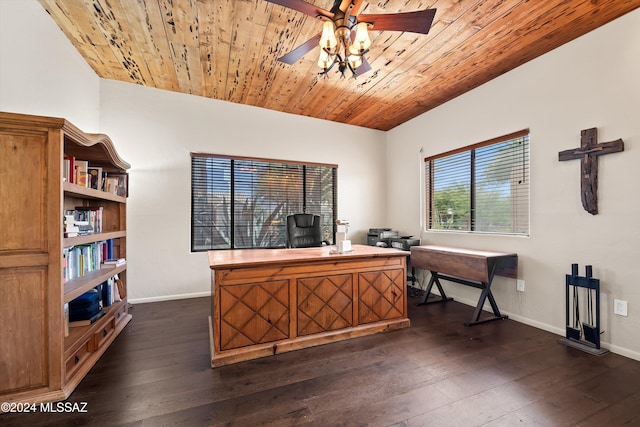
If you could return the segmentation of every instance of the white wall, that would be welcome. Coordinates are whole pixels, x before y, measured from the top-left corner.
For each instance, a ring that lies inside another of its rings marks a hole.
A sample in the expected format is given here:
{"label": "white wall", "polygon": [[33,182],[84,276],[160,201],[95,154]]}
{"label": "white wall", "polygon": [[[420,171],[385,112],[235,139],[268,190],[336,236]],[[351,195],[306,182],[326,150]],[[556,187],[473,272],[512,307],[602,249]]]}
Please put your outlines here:
{"label": "white wall", "polygon": [[351,220],[350,234],[355,243],[366,243],[366,232],[371,225],[385,223],[384,195],[385,191],[385,134],[381,132],[251,107],[112,81],[103,80],[101,84],[101,129],[115,141],[121,156],[133,165],[130,171],[130,195],[128,203],[128,276],[131,298],[134,302],[208,294],[210,290],[210,275],[206,253],[190,253],[190,152],[198,152],[338,164],[338,216]]}
{"label": "white wall", "polygon": [[[387,145],[389,188],[405,187],[405,191],[390,191],[387,200],[389,225],[402,231],[419,235],[424,214],[421,202],[422,158],[527,128],[531,138],[531,237],[515,237],[427,232],[421,233],[422,244],[438,244],[504,251],[516,251],[519,255],[519,277],[527,283],[525,293],[516,292],[515,280],[499,278],[494,282],[493,290],[500,308],[514,318],[564,335],[565,321],[564,275],[571,272],[571,263],[579,263],[581,276],[587,264],[593,265],[594,277],[600,279],[602,290],[602,340],[613,350],[640,360],[640,289],[638,285],[637,263],[640,259],[640,200],[637,196],[640,184],[640,149],[640,123],[638,119],[640,91],[640,9],[514,70],[389,132]],[[580,130],[598,127],[600,143],[622,138],[625,144],[625,152],[599,157],[599,214],[594,216],[583,210],[580,198],[580,161],[558,162],[558,151],[580,146]],[[461,301],[475,305],[478,290],[444,282],[445,291]],[[613,298],[628,300],[629,317],[613,316]]]}
{"label": "white wall", "polygon": [[84,60],[43,8],[34,0],[0,0],[0,111],[49,116],[65,118],[87,132],[99,132],[99,78]]}

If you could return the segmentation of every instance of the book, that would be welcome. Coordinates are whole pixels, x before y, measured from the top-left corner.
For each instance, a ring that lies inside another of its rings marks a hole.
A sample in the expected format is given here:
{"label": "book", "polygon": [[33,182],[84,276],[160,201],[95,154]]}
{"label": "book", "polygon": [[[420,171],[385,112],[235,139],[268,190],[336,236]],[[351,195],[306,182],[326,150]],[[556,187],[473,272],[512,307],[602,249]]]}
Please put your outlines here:
{"label": "book", "polygon": [[117,259],[106,259],[103,263],[103,268],[109,268],[121,266],[126,264],[126,259],[124,258],[119,258]]}
{"label": "book", "polygon": [[75,157],[71,156],[64,156],[64,178],[66,178],[66,181],[70,183],[75,183]]}
{"label": "book", "polygon": [[126,293],[126,289],[123,281],[116,276],[114,276],[115,280],[116,287],[118,294],[119,300],[125,299],[127,295]]}
{"label": "book", "polygon": [[89,187],[93,189],[99,190],[103,190],[102,177],[102,167],[88,167]]}
{"label": "book", "polygon": [[113,280],[108,280],[102,284],[102,290],[101,288],[102,293],[101,297],[103,306],[104,307],[110,306],[113,302],[113,297],[112,293],[113,285]]}
{"label": "book", "polygon": [[84,187],[88,187],[88,176],[86,171],[78,170],[77,171],[76,175],[77,185]]}
{"label": "book", "polygon": [[105,190],[106,192],[117,195],[118,193],[118,189],[119,181],[118,177],[114,177],[108,176],[106,177]]}
{"label": "book", "polygon": [[65,303],[63,307],[64,319],[64,335],[66,338],[69,334],[69,307],[68,303]]}
{"label": "book", "polygon": [[88,186],[88,161],[82,161],[75,159],[75,184],[86,187]]}
{"label": "book", "polygon": [[69,327],[79,327],[91,325],[93,323],[98,320],[106,314],[105,310],[100,310],[100,311],[90,318],[88,319],[83,320],[71,321],[69,323]]}

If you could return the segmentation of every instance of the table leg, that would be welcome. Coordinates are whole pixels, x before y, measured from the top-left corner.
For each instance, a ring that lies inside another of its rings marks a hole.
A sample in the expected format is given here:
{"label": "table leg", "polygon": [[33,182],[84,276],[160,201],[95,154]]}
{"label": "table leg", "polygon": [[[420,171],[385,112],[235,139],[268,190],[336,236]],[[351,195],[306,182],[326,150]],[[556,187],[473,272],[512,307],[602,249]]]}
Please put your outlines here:
{"label": "table leg", "polygon": [[[466,322],[464,326],[472,326],[477,324],[489,322],[491,321],[507,319],[509,317],[505,315],[501,315],[499,309],[490,289],[491,282],[482,282],[481,287],[482,291],[473,315],[471,322]],[[480,316],[482,312],[484,304],[487,298],[488,298],[494,314],[494,316],[480,320]]]}
{"label": "table leg", "polygon": [[[418,306],[423,305],[435,303],[439,303],[453,300],[453,298],[447,297],[439,281],[438,277],[438,273],[432,271],[430,280],[424,294],[423,299],[420,303],[417,304]],[[431,293],[431,290],[434,284],[435,283],[440,293],[440,299],[434,299],[430,301],[427,301]]]}

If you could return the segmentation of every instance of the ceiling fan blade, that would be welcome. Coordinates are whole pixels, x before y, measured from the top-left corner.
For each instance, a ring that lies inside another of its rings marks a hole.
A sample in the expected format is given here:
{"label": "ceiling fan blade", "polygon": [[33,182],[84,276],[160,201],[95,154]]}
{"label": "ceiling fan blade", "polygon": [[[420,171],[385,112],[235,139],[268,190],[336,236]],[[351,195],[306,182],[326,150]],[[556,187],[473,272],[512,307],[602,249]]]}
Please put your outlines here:
{"label": "ceiling fan blade", "polygon": [[353,7],[351,11],[351,15],[356,16],[357,16],[359,12],[364,0],[354,0],[352,1]]}
{"label": "ceiling fan blade", "polygon": [[319,15],[325,16],[330,18],[333,17],[333,13],[330,12],[302,0],[265,0],[268,2],[276,4],[298,11],[314,17],[316,17]]}
{"label": "ceiling fan blade", "polygon": [[362,58],[362,63],[355,71],[356,75],[359,76],[371,70],[371,66],[370,65],[364,56]]}
{"label": "ceiling fan blade", "polygon": [[363,14],[358,16],[358,22],[366,22],[372,24],[370,29],[376,31],[398,31],[428,34],[437,9],[426,9],[422,11],[418,11],[402,13],[382,14]]}
{"label": "ceiling fan blade", "polygon": [[298,61],[301,57],[315,48],[319,46],[321,36],[321,32],[316,35],[303,44],[297,47],[293,50],[278,59],[278,61],[291,65]]}

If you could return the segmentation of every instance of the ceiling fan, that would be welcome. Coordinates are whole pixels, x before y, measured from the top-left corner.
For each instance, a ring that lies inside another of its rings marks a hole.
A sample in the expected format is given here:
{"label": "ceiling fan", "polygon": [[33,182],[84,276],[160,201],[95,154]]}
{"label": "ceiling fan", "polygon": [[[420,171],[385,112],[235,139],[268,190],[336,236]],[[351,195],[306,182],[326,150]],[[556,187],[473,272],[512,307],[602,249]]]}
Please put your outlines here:
{"label": "ceiling fan", "polygon": [[359,14],[363,0],[335,0],[331,9],[327,11],[303,0],[265,0],[324,20],[322,31],[315,36],[277,60],[291,65],[317,46],[322,47],[318,64],[322,70],[321,75],[326,75],[337,63],[338,69],[343,78],[346,70],[350,70],[354,77],[369,71],[371,67],[364,56],[368,51],[371,41],[368,35],[368,30],[381,31],[398,31],[428,34],[437,9],[428,9],[413,12],[382,14]]}

